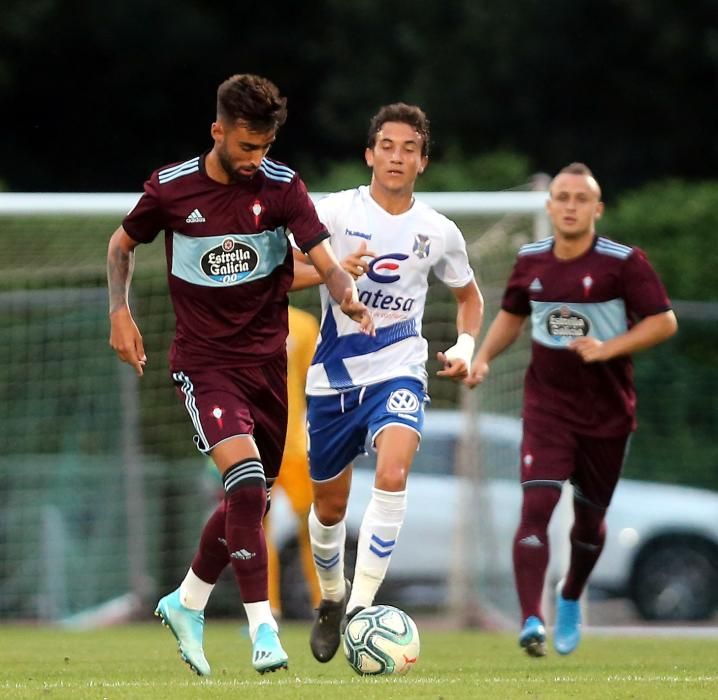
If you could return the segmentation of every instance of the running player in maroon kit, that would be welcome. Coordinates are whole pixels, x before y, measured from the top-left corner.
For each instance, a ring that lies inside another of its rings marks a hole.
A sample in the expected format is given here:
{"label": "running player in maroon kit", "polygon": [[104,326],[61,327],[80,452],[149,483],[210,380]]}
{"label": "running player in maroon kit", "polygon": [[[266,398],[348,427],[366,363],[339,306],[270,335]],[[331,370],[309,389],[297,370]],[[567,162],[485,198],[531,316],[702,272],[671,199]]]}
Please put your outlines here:
{"label": "running player in maroon kit", "polygon": [[466,383],[473,387],[487,377],[490,361],[518,339],[527,318],[531,317],[532,357],[525,378],[521,456],[522,512],[513,547],[515,579],[524,622],[518,642],[531,657],[546,654],[546,633],[540,605],[549,555],[547,525],[560,496],[563,482],[569,478],[574,487],[574,524],[570,535],[571,551],[569,571],[557,590],[554,647],[561,654],[571,653],[580,641],[580,597],[605,541],[605,515],[622,468],[630,433],[636,428],[636,400],[630,354],[663,342],[676,332],[677,323],[664,288],[642,251],[595,234],[595,223],[604,210],[599,186],[587,166],[575,162],[561,170],[551,183],[547,208],[555,235],[521,248],[503,297],[502,306],[478,351]]}
{"label": "running player in maroon kit", "polygon": [[135,246],[152,241],[164,230],[169,286],[176,318],[176,334],[169,356],[172,378],[195,426],[195,443],[201,452],[210,454],[223,478],[225,497],[204,528],[197,553],[180,588],[160,600],[156,612],[177,638],[182,659],[200,676],[211,672],[203,650],[204,607],[222,570],[231,561],[247,615],[253,647],[252,666],[261,673],[287,667],[287,656],[281,646],[268,600],[267,553],[262,524],[270,490],[282,458],[287,422],[287,293],[293,281],[293,256],[286,229],[320,272],[336,304],[357,323],[357,331],[373,334],[373,322],[365,306],[359,302],[354,281],[340,266],[327,243],[328,234],[318,218],[302,180],[289,167],[266,157],[286,116],[286,100],[266,78],[235,74],[218,87],[216,120],[212,125],[213,148],[201,156],[156,170],[144,185],[144,194],[109,241],[108,259],[111,332],[110,345],[141,376],[146,360],[141,336],[127,305]]}

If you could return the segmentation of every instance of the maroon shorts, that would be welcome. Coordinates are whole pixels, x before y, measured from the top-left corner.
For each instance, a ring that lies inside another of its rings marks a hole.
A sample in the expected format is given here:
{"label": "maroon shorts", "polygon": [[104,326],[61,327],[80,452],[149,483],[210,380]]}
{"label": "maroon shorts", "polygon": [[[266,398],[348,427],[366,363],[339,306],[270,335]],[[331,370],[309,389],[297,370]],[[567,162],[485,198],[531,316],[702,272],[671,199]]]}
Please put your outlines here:
{"label": "maroon shorts", "polygon": [[274,479],[278,474],[284,448],[287,424],[287,381],[286,356],[281,354],[260,366],[229,369],[210,369],[190,372],[176,371],[171,374],[179,396],[187,409],[196,431],[194,441],[201,453],[209,453],[219,443],[233,437],[245,435],[253,436],[261,457],[267,479]]}
{"label": "maroon shorts", "polygon": [[539,486],[560,486],[559,482],[569,479],[574,486],[576,496],[598,507],[608,508],[624,463],[630,435],[608,438],[579,435],[563,427],[548,430],[546,426],[524,421],[521,455],[521,482],[524,487]]}

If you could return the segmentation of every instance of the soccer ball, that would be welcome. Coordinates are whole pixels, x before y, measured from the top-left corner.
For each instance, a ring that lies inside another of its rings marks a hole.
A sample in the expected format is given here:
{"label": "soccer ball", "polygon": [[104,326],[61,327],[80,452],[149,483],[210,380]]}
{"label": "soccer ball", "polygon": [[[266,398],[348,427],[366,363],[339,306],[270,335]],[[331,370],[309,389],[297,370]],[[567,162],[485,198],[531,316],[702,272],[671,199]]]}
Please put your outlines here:
{"label": "soccer ball", "polygon": [[404,674],[417,662],[420,649],[420,642],[417,628],[411,617],[398,608],[386,605],[376,605],[362,610],[350,620],[345,629],[343,645],[345,655],[352,668],[361,675],[375,675]]}

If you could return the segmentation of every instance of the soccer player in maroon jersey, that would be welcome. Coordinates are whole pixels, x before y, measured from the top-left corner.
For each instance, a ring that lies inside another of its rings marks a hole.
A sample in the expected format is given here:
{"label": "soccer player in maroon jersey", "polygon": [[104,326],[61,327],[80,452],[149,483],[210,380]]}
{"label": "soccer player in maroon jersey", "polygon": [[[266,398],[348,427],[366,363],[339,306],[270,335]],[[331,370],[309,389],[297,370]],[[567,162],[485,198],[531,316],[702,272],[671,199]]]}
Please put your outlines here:
{"label": "soccer player in maroon jersey", "polygon": [[662,284],[642,251],[597,235],[594,227],[603,210],[600,187],[587,166],[575,162],[561,170],[551,183],[547,209],[555,235],[521,247],[498,313],[478,351],[466,382],[470,387],[482,382],[489,372],[489,363],[519,337],[527,318],[531,319],[532,353],[524,384],[523,435],[520,466],[523,501],[520,522],[513,545],[515,579],[524,622],[518,642],[531,657],[546,654],[546,633],[540,604],[549,554],[547,525],[561,494],[562,483],[569,478],[574,487],[574,524],[570,534],[571,552],[569,569],[557,592],[554,648],[561,654],[571,653],[580,641],[580,597],[605,541],[605,514],[621,471],[630,434],[635,428],[636,400],[630,354],[663,342],[677,331],[677,322]]}
{"label": "soccer player in maroon jersey", "polygon": [[176,318],[176,333],[169,357],[172,379],[197,431],[194,440],[201,452],[210,454],[223,478],[225,497],[204,528],[197,554],[180,588],[160,600],[156,612],[176,636],[183,659],[198,675],[209,675],[210,668],[203,651],[204,606],[225,564],[232,564],[247,615],[253,647],[252,666],[261,673],[287,667],[287,656],[281,646],[268,600],[267,553],[262,523],[271,486],[277,475],[284,446],[287,421],[287,378],[286,353],[288,292],[293,280],[293,253],[287,237],[287,228],[321,274],[335,303],[357,323],[357,331],[374,334],[372,316],[358,299],[355,283],[337,262],[301,178],[290,168],[266,156],[286,115],[286,100],[266,78],[245,74],[232,76],[218,87],[216,121],[211,125],[212,149],[200,156],[156,170],[145,184],[142,197],[110,239],[108,257],[111,334],[110,346],[141,375],[147,361],[141,336],[127,304],[136,245],[153,241],[160,231],[164,232],[169,288]]}

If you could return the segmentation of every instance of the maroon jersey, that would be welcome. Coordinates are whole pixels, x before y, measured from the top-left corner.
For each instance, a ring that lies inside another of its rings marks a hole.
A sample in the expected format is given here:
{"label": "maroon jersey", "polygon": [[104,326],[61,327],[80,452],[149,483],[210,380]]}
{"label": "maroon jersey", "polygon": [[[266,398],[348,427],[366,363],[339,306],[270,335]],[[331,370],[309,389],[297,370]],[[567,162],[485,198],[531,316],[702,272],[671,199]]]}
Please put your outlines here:
{"label": "maroon jersey", "polygon": [[560,260],[553,255],[553,237],[522,246],[503,297],[502,308],[509,313],[531,317],[532,341],[532,357],[525,377],[523,414],[525,419],[545,424],[548,429],[566,427],[582,434],[603,437],[626,435],[636,427],[635,415],[636,401],[631,358],[626,355],[605,362],[585,363],[577,353],[566,348],[573,339],[582,336],[591,336],[603,341],[624,333],[641,318],[670,310],[670,302],[660,280],[642,250],[620,244],[603,237],[596,237],[589,251],[574,260]]}
{"label": "maroon jersey", "polygon": [[170,353],[170,367],[175,371],[255,365],[284,350],[288,331],[287,294],[293,279],[292,253],[286,234],[290,229],[300,248],[306,252],[329,236],[317,216],[304,184],[297,174],[284,165],[265,157],[254,177],[244,182],[226,185],[213,180],[205,173],[205,155],[155,171],[144,185],[144,193],[135,207],[123,221],[123,227],[132,238],[141,243],[151,243],[160,231],[164,231],[169,287],[176,318],[176,334]]}

